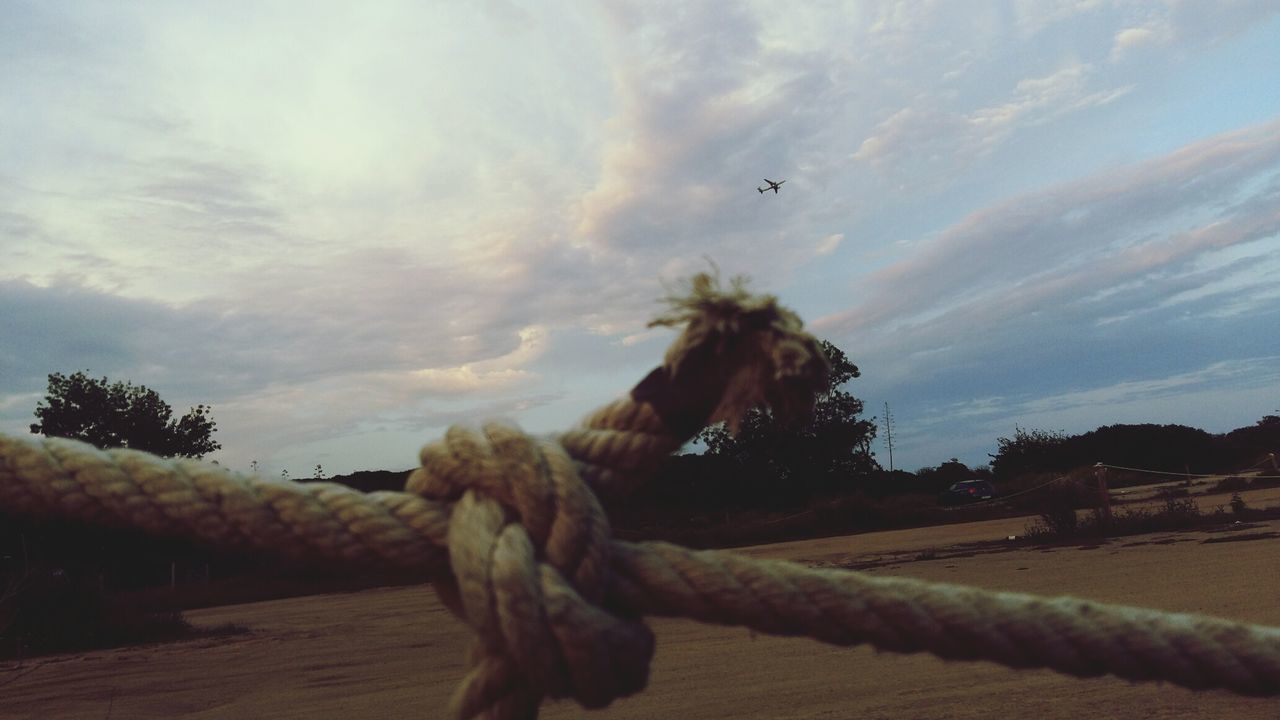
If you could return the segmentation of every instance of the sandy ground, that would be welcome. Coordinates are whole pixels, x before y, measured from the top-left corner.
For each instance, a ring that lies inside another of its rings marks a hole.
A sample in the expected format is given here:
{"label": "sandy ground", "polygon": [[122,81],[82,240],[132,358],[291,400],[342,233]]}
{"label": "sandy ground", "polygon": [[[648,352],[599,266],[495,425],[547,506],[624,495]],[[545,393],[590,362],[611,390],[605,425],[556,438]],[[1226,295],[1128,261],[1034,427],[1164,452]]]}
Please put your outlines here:
{"label": "sandy ground", "polygon": [[[0,666],[0,718],[443,718],[447,698],[461,674],[468,635],[426,588],[401,588],[267,602],[190,612],[187,617],[198,625],[241,624],[251,632],[233,636],[30,660],[21,667]],[[944,662],[925,655],[900,655],[826,646],[810,640],[754,636],[744,630],[662,619],[651,622],[659,641],[648,691],[588,714],[572,703],[547,704],[542,718],[757,718],[761,719],[876,718],[1228,718],[1280,718],[1280,699],[1241,698],[1220,691],[1194,692],[1163,684],[1135,684],[1113,679],[1076,680],[1046,671],[1016,671],[985,663]],[[1280,521],[1230,531],[1171,533],[1113,539],[1100,545],[1010,549],[1000,541],[1023,531],[1028,519],[1009,519],[767,546],[743,550],[751,555],[788,558],[816,565],[858,566],[874,574],[900,575],[1048,595],[1068,594],[1111,602],[1207,614],[1280,627]],[[1269,505],[1274,489],[1244,496],[1254,507]]]}

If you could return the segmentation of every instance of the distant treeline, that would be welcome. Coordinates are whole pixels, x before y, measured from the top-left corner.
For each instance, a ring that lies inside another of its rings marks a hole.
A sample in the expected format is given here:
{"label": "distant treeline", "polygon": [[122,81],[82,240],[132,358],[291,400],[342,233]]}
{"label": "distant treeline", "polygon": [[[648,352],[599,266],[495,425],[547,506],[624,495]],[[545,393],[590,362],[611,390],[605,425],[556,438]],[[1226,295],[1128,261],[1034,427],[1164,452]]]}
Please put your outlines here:
{"label": "distant treeline", "polygon": [[[1161,472],[1203,474],[1237,472],[1257,465],[1270,472],[1267,454],[1280,451],[1280,416],[1268,415],[1253,425],[1218,434],[1183,425],[1123,424],[1104,426],[1079,435],[1018,428],[1012,438],[999,438],[989,466],[970,467],[955,459],[911,472],[884,470],[876,462],[832,463],[830,453],[797,452],[794,440],[785,453],[775,446],[731,453],[683,454],[669,458],[659,474],[611,512],[620,526],[658,526],[702,518],[709,522],[727,511],[797,511],[818,503],[861,495],[876,502],[893,496],[926,495],[931,499],[954,482],[980,476],[998,484],[1015,484],[1021,476],[1065,472],[1099,463]],[[328,479],[364,491],[402,489],[410,471],[366,471]],[[861,448],[844,449],[855,457]],[[760,462],[761,455],[768,455],[771,462]]]}
{"label": "distant treeline", "polygon": [[[1249,426],[1218,435],[1187,426],[1146,424],[1106,426],[1078,435],[1017,428],[1013,438],[1000,438],[990,465],[971,468],[955,459],[913,472],[887,471],[875,464],[858,472],[833,472],[830,463],[791,466],[782,481],[770,464],[743,461],[740,457],[707,453],[671,457],[663,472],[617,510],[614,524],[626,528],[690,527],[723,523],[726,518],[761,512],[783,513],[828,506],[837,501],[843,507],[857,504],[863,530],[887,526],[875,516],[882,508],[902,517],[928,521],[928,513],[902,512],[911,505],[933,505],[937,494],[955,482],[976,477],[992,480],[998,487],[1021,488],[1030,476],[1048,477],[1099,463],[1175,474],[1231,473],[1253,468],[1274,472],[1267,454],[1280,451],[1280,416],[1270,415]],[[1138,481],[1155,482],[1160,476],[1128,474],[1122,484]]]}
{"label": "distant treeline", "polygon": [[1280,452],[1280,416],[1267,415],[1252,425],[1218,435],[1188,426],[1145,424],[1104,426],[1079,435],[1032,430],[1017,429],[1013,438],[998,438],[998,453],[992,456],[991,470],[998,480],[1010,480],[1029,473],[1058,472],[1097,463],[1164,472],[1202,474],[1240,471],[1264,463],[1269,453]]}
{"label": "distant treeline", "polygon": [[[1268,415],[1253,425],[1218,435],[1182,425],[1111,425],[1078,435],[1017,428],[1012,438],[999,438],[990,465],[972,468],[955,459],[913,472],[883,470],[870,452],[865,423],[852,412],[838,412],[833,419],[798,433],[784,432],[764,416],[740,439],[716,436],[713,450],[670,457],[660,473],[630,498],[608,509],[616,531],[623,537],[664,537],[710,545],[771,540],[963,520],[937,506],[936,494],[958,480],[988,477],[1000,488],[1016,489],[1037,478],[1068,473],[1097,463],[1182,474],[1235,473],[1252,467],[1274,473],[1267,454],[1280,452],[1280,416]],[[284,569],[267,553],[227,552],[173,539],[148,537],[134,531],[114,531],[0,516],[0,656],[45,633],[44,647],[58,647],[61,634],[70,632],[67,617],[90,618],[103,613],[103,596],[150,587],[176,585],[179,591],[237,577],[279,580],[283,586],[336,587],[351,580],[349,568]],[[403,490],[410,471],[362,471],[325,479],[365,492]],[[992,512],[1016,513],[1019,508],[988,508]],[[377,583],[374,576],[354,582]]]}

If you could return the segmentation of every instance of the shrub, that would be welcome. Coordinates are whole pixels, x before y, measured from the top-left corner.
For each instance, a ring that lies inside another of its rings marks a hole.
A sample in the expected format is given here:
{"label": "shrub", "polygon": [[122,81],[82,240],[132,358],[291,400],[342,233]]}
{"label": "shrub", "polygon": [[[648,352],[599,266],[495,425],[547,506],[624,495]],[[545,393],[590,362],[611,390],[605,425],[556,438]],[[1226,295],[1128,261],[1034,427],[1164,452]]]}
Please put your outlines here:
{"label": "shrub", "polygon": [[1036,509],[1043,524],[1049,533],[1055,536],[1064,537],[1074,535],[1078,528],[1079,522],[1076,509],[1083,505],[1087,506],[1093,493],[1077,483],[1065,479],[1045,487],[1038,491]]}
{"label": "shrub", "polygon": [[1185,529],[1194,527],[1203,516],[1196,502],[1190,499],[1167,498],[1164,507],[1154,515],[1167,525],[1157,529]]}
{"label": "shrub", "polygon": [[1229,504],[1233,513],[1238,516],[1243,515],[1247,512],[1248,508],[1247,504],[1237,491],[1232,496]]}
{"label": "shrub", "polygon": [[1042,514],[1040,523],[1026,527],[1025,536],[1035,541],[1047,541],[1081,536],[1094,537],[1118,536],[1175,530],[1184,530],[1207,524],[1223,522],[1225,517],[1221,510],[1207,514],[1201,511],[1193,499],[1168,498],[1160,509],[1154,511],[1142,508],[1121,509],[1113,514],[1109,523],[1104,521],[1099,512],[1093,512],[1082,522],[1067,520],[1064,510],[1062,515],[1053,517]]}
{"label": "shrub", "polygon": [[105,609],[102,595],[96,589],[77,582],[62,569],[36,568],[25,574],[20,584],[14,586],[6,599],[8,623],[0,631],[0,654],[24,655],[72,649],[78,646],[98,646],[105,622]]}

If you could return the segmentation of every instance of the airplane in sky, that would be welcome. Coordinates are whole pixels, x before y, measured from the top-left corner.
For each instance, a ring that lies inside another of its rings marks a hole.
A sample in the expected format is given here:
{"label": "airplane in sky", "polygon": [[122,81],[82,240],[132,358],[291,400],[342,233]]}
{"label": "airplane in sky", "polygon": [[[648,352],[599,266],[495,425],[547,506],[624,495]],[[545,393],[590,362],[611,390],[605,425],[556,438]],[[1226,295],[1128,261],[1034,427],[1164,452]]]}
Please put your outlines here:
{"label": "airplane in sky", "polygon": [[768,183],[768,187],[757,187],[758,192],[762,194],[767,190],[771,189],[777,194],[782,184],[786,182],[786,179],[775,182],[765,178],[764,181]]}

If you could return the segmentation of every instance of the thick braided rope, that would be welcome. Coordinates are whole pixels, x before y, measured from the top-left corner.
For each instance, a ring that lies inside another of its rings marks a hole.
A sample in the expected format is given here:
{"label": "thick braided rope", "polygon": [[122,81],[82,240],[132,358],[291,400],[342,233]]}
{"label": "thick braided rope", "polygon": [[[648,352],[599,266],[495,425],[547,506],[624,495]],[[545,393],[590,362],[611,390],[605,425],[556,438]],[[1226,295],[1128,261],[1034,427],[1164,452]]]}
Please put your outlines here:
{"label": "thick braided rope", "polygon": [[445,603],[478,633],[470,670],[453,699],[456,717],[535,718],[543,696],[572,697],[591,708],[644,687],[653,637],[638,618],[644,614],[677,615],[786,635],[806,635],[837,644],[867,643],[898,652],[928,651],[945,658],[993,660],[1014,667],[1046,667],[1083,677],[1109,673],[1132,679],[1163,679],[1194,688],[1221,687],[1249,695],[1280,695],[1280,630],[1063,598],[1055,600],[749,559],[722,552],[694,552],[663,543],[629,544],[610,539],[607,519],[591,488],[605,496],[623,495],[707,421],[734,420],[747,408],[763,400],[781,414],[804,413],[825,381],[826,363],[796,317],[769,297],[752,298],[737,284],[724,293],[700,275],[687,296],[671,299],[676,311],[656,324],[687,324],[661,366],[624,398],[597,411],[578,428],[551,439],[532,439],[505,425],[488,425],[482,433],[456,428],[425,449],[406,493],[360,493],[328,482],[301,485],[246,476],[194,461],[168,460],[129,450],[100,450],[76,441],[0,436],[0,511],[178,535],[226,548],[256,548],[301,560],[425,569]]}
{"label": "thick braided rope", "polygon": [[511,426],[490,423],[481,434],[457,427],[449,429],[444,441],[427,445],[421,452],[422,466],[408,478],[408,491],[454,505],[447,539],[452,575],[436,579],[435,586],[444,603],[476,631],[478,640],[471,654],[471,669],[453,697],[453,710],[458,717],[510,718],[535,717],[544,695],[573,698],[586,707],[598,707],[645,687],[654,646],[652,632],[635,617],[618,617],[598,607],[608,588],[610,541],[609,522],[595,496],[579,478],[571,458],[558,443],[530,438]]}
{"label": "thick braided rope", "polygon": [[[1223,688],[1244,695],[1280,696],[1280,629],[1068,598],[1051,599],[899,578],[876,577],[852,571],[810,569],[793,563],[752,559],[723,551],[692,551],[665,543],[633,543],[611,540],[603,606],[622,616],[638,614],[685,617],[783,635],[801,635],[840,645],[866,643],[883,650],[930,653],[952,659],[983,659],[1015,667],[1043,667],[1082,677],[1110,674],[1133,680],[1162,680],[1192,688]],[[225,546],[251,547],[311,562],[340,560],[363,567],[427,568],[437,584],[452,582],[447,557],[452,504],[405,493],[360,493],[327,484],[295,484],[234,473],[217,466],[120,450],[103,451],[78,441],[0,435],[0,506],[9,512],[115,526],[133,526]]]}
{"label": "thick braided rope", "polygon": [[905,653],[925,651],[946,659],[992,661],[1014,668],[1047,668],[1083,678],[1110,674],[1134,681],[1164,680],[1193,689],[1224,688],[1243,695],[1280,696],[1280,628],[1249,625],[1209,617],[1093,602],[1071,597],[1048,598],[903,578],[878,577],[851,571],[807,568],[790,562],[753,559],[725,551],[695,551],[661,542],[634,544],[616,542],[613,552],[614,580],[609,601],[617,606],[641,614],[686,617],[712,623],[744,626],[769,634],[806,636],[837,645],[870,644],[879,649]]}
{"label": "thick braided rope", "polygon": [[129,449],[103,450],[76,440],[0,434],[0,512],[13,515],[72,520],[107,528],[133,528],[159,535],[188,537],[216,548],[265,550],[284,557],[310,563],[339,562],[392,569],[423,568],[431,575],[448,570],[447,542],[450,506],[429,499],[401,492],[363,493],[342,485],[320,482],[303,484],[236,473],[214,464],[184,459],[168,459]]}

